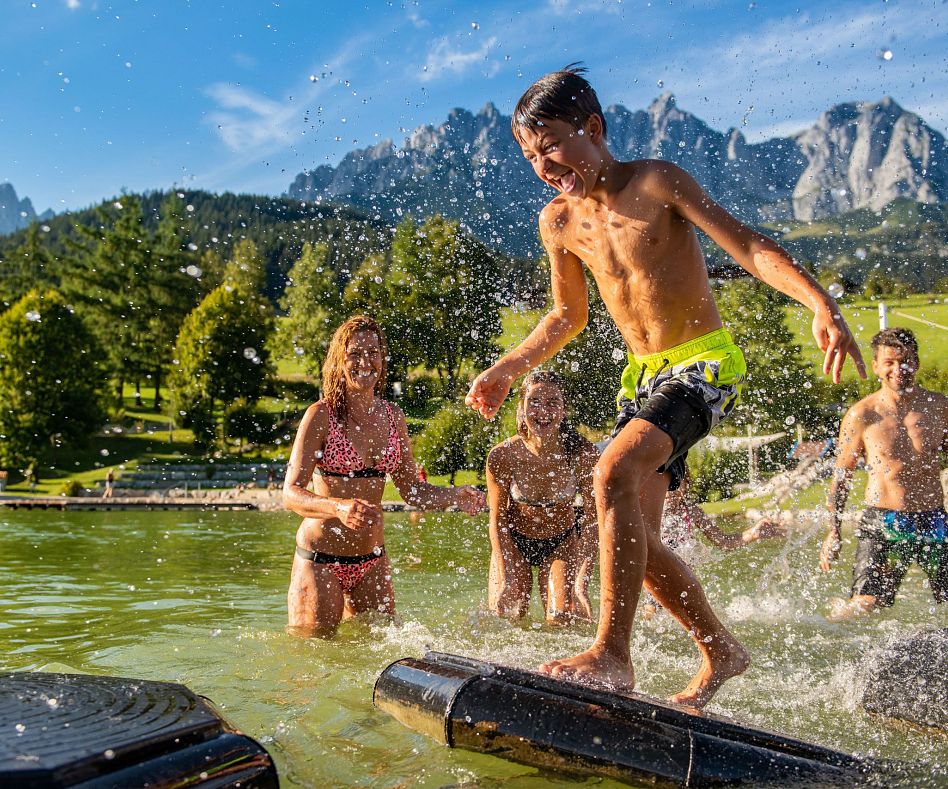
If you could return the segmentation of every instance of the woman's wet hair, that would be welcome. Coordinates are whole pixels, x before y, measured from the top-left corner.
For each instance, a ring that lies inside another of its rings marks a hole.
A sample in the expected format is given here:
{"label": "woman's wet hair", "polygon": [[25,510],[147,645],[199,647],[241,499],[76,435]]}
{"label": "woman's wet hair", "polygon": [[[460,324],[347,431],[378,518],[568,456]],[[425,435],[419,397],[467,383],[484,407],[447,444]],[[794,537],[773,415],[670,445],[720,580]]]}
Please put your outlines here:
{"label": "woman's wet hair", "polygon": [[344,423],[347,415],[346,400],[347,393],[344,366],[348,346],[353,337],[360,332],[369,331],[374,333],[378,339],[382,361],[381,371],[375,386],[375,395],[380,396],[384,395],[387,377],[388,346],[382,329],[376,321],[370,317],[362,315],[356,315],[349,318],[338,327],[332,336],[322,368],[323,386],[323,395],[338,420]]}
{"label": "woman's wet hair", "polygon": [[[538,370],[530,373],[524,378],[519,391],[518,402],[516,412],[517,432],[524,440],[528,439],[530,434],[526,418],[526,399],[530,387],[536,384],[548,384],[556,386],[560,391],[568,410],[566,395],[566,382],[558,372],[547,370]],[[576,430],[566,415],[565,415],[560,424],[560,435],[567,458],[571,462],[577,458],[581,449],[587,441]]]}
{"label": "woman's wet hair", "polygon": [[917,339],[912,331],[906,328],[894,327],[880,331],[873,336],[871,343],[874,358],[876,356],[880,347],[886,347],[894,349],[917,360],[919,356]]}
{"label": "woman's wet hair", "polygon": [[572,63],[557,71],[549,73],[534,82],[520,98],[513,113],[511,126],[515,139],[521,141],[520,132],[524,129],[537,129],[544,121],[555,120],[564,121],[578,128],[582,127],[591,116],[598,115],[602,123],[603,139],[606,135],[606,121],[598,97],[589,82],[582,76],[588,70],[579,63]]}

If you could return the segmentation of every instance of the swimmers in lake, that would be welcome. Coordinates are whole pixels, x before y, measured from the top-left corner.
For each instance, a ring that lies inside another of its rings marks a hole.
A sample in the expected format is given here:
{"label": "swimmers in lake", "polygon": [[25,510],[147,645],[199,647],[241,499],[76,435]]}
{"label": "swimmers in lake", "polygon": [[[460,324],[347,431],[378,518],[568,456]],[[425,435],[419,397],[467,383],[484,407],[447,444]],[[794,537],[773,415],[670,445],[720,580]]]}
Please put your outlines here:
{"label": "swimmers in lake", "polygon": [[948,446],[948,396],[919,387],[915,380],[919,364],[918,344],[911,330],[891,327],[876,334],[872,340],[872,370],[882,383],[879,390],[853,405],[842,419],[834,478],[828,496],[830,523],[820,554],[820,568],[829,571],[840,553],[842,516],[858,461],[864,457],[869,478],[864,498],[867,505],[856,531],[857,543],[850,599],[834,599],[829,618],[840,621],[891,604],[910,564],[916,561],[926,573],[935,602],[948,602],[948,520],[940,474]]}
{"label": "swimmers in lake", "polygon": [[[529,607],[533,582],[532,568],[537,568],[537,582],[547,622],[564,623],[577,615],[590,620],[592,612],[584,587],[576,594],[576,578],[589,568],[580,568],[580,557],[592,557],[596,543],[596,519],[593,507],[592,475],[599,453],[568,423],[564,381],[553,371],[537,371],[527,376],[521,385],[517,409],[517,436],[506,439],[491,450],[487,462],[487,482],[490,522],[491,556],[489,578],[489,608],[499,615],[516,619],[525,615]],[[575,507],[579,497],[584,506]]]}
{"label": "swimmers in lake", "polygon": [[683,562],[660,542],[660,525],[665,493],[678,486],[687,451],[734,410],[747,375],[743,355],[723,326],[714,299],[696,231],[699,227],[746,271],[814,311],[813,336],[825,354],[824,368],[837,382],[846,357],[851,355],[864,376],[859,350],[834,300],[801,266],[772,241],[746,227],[715,203],[687,173],[669,161],[620,162],[613,158],[606,143],[606,123],[597,96],[578,68],[569,67],[542,77],[520,99],[512,117],[512,133],[539,179],[558,193],[540,213],[538,229],[550,259],[552,307],[526,339],[475,379],[466,402],[488,419],[496,414],[516,378],[554,356],[585,327],[589,315],[585,264],[630,352],[621,383],[621,406],[613,440],[598,462],[594,485],[599,519],[601,594],[598,635],[589,649],[571,658],[551,661],[540,668],[554,676],[630,690],[635,684],[630,648],[634,616],[643,582],[692,637],[703,661],[688,686],[671,700],[699,707],[705,705],[724,681],[746,670],[751,656],[715,615],[698,581]]}
{"label": "swimmers in lake", "polygon": [[[283,490],[284,506],[304,518],[297,532],[288,601],[288,627],[303,634],[332,635],[342,619],[371,610],[394,616],[395,608],[390,562],[385,550],[381,502],[386,476],[390,476],[406,502],[422,509],[444,510],[455,507],[471,515],[484,509],[485,495],[472,486],[440,487],[419,480],[409,441],[405,419],[399,407],[381,398],[385,390],[387,347],[381,328],[371,317],[355,316],[344,322],[333,335],[323,367],[323,398],[308,408],[300,424],[288,464]],[[313,491],[306,490],[312,480]]]}

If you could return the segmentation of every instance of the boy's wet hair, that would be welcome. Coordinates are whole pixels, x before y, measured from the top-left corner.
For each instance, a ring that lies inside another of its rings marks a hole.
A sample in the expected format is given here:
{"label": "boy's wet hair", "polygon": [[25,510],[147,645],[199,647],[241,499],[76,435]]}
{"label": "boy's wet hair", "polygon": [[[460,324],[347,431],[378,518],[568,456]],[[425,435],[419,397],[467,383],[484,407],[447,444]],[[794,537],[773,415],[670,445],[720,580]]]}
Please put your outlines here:
{"label": "boy's wet hair", "polygon": [[588,70],[579,63],[572,63],[559,70],[545,75],[532,84],[518,101],[512,117],[512,132],[516,140],[521,141],[520,131],[524,129],[536,129],[545,120],[565,121],[580,129],[591,115],[598,115],[601,121],[604,139],[606,135],[606,121],[598,97],[589,82],[582,76]]}
{"label": "boy's wet hair", "polygon": [[875,334],[871,341],[874,358],[880,347],[886,347],[894,349],[917,359],[919,355],[917,339],[912,331],[908,329],[895,327],[882,330]]}

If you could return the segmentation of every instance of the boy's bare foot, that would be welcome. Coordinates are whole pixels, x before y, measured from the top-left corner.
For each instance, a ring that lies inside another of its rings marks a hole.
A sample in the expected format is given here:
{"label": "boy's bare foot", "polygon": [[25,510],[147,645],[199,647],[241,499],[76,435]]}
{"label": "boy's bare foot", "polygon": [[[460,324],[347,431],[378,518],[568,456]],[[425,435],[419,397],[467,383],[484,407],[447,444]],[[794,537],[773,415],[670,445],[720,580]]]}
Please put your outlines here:
{"label": "boy's bare foot", "polygon": [[634,671],[630,659],[618,657],[601,648],[593,647],[588,650],[572,658],[550,661],[540,666],[540,671],[556,678],[566,679],[584,684],[620,691],[631,691],[635,685]]}
{"label": "boy's bare foot", "polygon": [[749,654],[737,641],[731,640],[724,649],[717,652],[708,652],[704,654],[702,664],[699,670],[689,683],[685,690],[671,697],[669,701],[699,709],[705,706],[725,681],[744,672],[749,667],[751,660]]}
{"label": "boy's bare foot", "polygon": [[830,610],[827,616],[827,620],[831,622],[840,622],[849,620],[866,614],[872,612],[875,608],[875,598],[857,597],[849,599],[837,598],[830,599]]}

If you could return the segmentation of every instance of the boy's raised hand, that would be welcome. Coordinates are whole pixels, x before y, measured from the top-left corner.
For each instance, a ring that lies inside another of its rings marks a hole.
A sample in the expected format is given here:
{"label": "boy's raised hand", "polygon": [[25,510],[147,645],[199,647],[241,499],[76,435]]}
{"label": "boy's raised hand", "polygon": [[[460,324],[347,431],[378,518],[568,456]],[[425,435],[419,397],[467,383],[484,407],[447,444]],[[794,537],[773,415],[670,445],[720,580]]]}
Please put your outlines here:
{"label": "boy's raised hand", "polygon": [[509,392],[514,379],[495,365],[482,373],[474,380],[465,399],[465,404],[482,415],[486,419],[493,419],[503,404]]}
{"label": "boy's raised hand", "polygon": [[861,378],[867,378],[866,367],[857,344],[839,308],[834,302],[815,312],[812,325],[812,332],[818,346],[824,353],[823,374],[831,374],[833,383],[840,383],[841,371],[847,356],[851,356]]}

